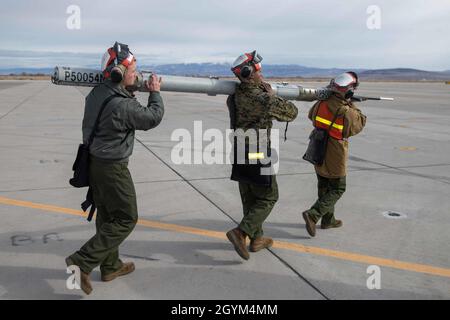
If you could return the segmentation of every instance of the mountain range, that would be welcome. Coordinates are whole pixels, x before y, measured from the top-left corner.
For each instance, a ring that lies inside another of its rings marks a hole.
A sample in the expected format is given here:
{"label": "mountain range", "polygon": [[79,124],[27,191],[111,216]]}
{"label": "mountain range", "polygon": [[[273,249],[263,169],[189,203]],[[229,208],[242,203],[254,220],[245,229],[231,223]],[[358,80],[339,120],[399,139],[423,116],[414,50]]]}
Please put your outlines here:
{"label": "mountain range", "polygon": [[[390,69],[351,69],[353,71],[357,72],[361,79],[370,80],[402,80],[409,81],[413,80],[417,81],[424,80],[450,80],[450,70],[443,71],[439,72],[435,71],[429,71],[407,68],[394,68]],[[139,66],[139,70],[150,70],[159,74],[189,76],[216,76],[221,77],[232,76],[229,64],[205,63],[188,63],[186,64],[175,64],[149,65]],[[309,67],[298,65],[264,65],[263,70],[265,77],[292,77],[315,78],[331,78],[350,69],[334,68],[321,68]],[[51,75],[53,72],[53,68],[6,68],[0,70],[0,74],[4,75],[39,74]]]}

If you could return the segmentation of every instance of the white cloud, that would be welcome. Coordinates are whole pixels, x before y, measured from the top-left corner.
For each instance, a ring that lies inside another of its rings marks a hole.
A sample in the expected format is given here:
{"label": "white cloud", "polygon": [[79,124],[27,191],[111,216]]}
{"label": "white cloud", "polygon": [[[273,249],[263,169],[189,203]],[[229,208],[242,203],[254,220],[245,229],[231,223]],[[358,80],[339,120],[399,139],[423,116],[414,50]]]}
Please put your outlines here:
{"label": "white cloud", "polygon": [[[321,67],[363,67],[367,68],[410,67],[434,70],[450,69],[450,38],[448,34],[450,30],[450,7],[445,0],[415,0],[398,2],[385,0],[312,1],[282,0],[278,2],[265,0],[236,0],[228,1],[206,0],[186,1],[182,0],[120,1],[53,1],[47,0],[35,1],[27,0],[4,5],[0,15],[0,49],[92,53],[101,56],[104,50],[117,40],[129,44],[133,51],[147,63],[198,62],[230,62],[243,51],[258,49],[263,55],[266,63],[277,64],[293,63]],[[81,7],[81,30],[67,30],[66,25],[66,9],[71,3]],[[371,4],[379,5],[382,15],[382,26],[380,30],[368,30],[366,26],[367,8]],[[14,63],[46,63],[18,57]]]}

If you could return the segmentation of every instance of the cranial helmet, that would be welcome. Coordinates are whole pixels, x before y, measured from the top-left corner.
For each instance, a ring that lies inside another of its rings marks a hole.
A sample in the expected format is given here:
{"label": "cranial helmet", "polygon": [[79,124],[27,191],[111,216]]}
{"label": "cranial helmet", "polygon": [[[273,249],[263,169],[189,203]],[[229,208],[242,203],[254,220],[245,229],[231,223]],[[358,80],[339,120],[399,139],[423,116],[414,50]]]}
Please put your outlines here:
{"label": "cranial helmet", "polygon": [[231,70],[236,76],[246,79],[250,77],[255,72],[261,70],[261,65],[262,57],[258,54],[256,50],[250,53],[245,53],[241,55],[236,59],[232,65]]}
{"label": "cranial helmet", "polygon": [[117,83],[122,81],[126,70],[136,59],[129,49],[127,45],[115,42],[114,46],[108,49],[107,52],[103,55],[102,62],[102,71],[106,79],[110,77],[112,81]]}
{"label": "cranial helmet", "polygon": [[350,71],[342,74],[331,80],[329,87],[332,91],[338,94],[344,98],[347,99],[351,98],[359,85],[358,77],[355,72]]}

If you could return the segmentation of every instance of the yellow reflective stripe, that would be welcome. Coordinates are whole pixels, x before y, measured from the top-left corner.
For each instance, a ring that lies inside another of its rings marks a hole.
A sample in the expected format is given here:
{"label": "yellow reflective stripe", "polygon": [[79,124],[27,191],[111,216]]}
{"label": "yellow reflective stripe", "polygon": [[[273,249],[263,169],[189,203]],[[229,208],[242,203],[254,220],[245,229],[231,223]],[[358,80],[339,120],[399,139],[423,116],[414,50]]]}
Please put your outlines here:
{"label": "yellow reflective stripe", "polygon": [[[325,124],[329,126],[331,123],[332,122],[328,120],[320,117],[318,116],[316,116],[316,121],[318,121]],[[341,131],[342,131],[344,127],[345,126],[341,125],[335,123],[334,122],[333,127]]]}
{"label": "yellow reflective stripe", "polygon": [[264,153],[249,153],[248,156],[249,160],[255,160],[264,159]]}

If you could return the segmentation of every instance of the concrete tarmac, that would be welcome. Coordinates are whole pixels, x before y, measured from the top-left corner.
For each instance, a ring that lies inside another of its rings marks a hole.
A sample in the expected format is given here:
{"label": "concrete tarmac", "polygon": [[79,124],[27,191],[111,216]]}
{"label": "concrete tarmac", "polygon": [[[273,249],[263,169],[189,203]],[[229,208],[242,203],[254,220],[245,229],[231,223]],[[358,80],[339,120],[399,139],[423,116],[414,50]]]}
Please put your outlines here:
{"label": "concrete tarmac", "polygon": [[[95,225],[86,221],[80,210],[87,189],[74,189],[68,183],[77,148],[81,140],[81,124],[88,88],[56,86],[46,81],[0,81],[0,244],[0,299],[341,299],[450,299],[450,86],[443,83],[362,83],[359,94],[395,97],[395,101],[371,101],[358,104],[368,118],[367,126],[361,134],[351,139],[347,191],[336,206],[336,216],[344,222],[343,228],[318,231],[313,239],[306,232],[301,213],[316,201],[316,178],[313,167],[301,159],[307,145],[311,124],[306,115],[312,103],[298,102],[299,118],[289,125],[288,140],[283,142],[284,123],[274,123],[280,130],[280,168],[278,178],[280,199],[265,224],[265,235],[275,238],[274,248],[251,254],[250,261],[242,261],[224,235],[241,220],[242,210],[237,183],[229,180],[231,166],[226,164],[175,164],[172,155],[179,140],[170,138],[176,129],[187,129],[192,136],[190,149],[194,148],[194,121],[201,121],[202,130],[219,129],[223,134],[228,127],[228,114],[225,104],[226,97],[162,92],[167,112],[160,126],[147,132],[138,131],[129,167],[136,186],[140,223],[121,247],[121,259],[137,264],[134,273],[107,283],[101,282],[98,268],[91,274],[94,292],[88,297],[79,290],[68,290],[64,258],[81,247],[95,232]],[[380,271],[380,289],[369,289],[374,282],[371,266]],[[137,93],[138,100],[146,104],[147,94]],[[324,83],[303,83],[313,88]],[[203,149],[211,142],[203,141]]]}

